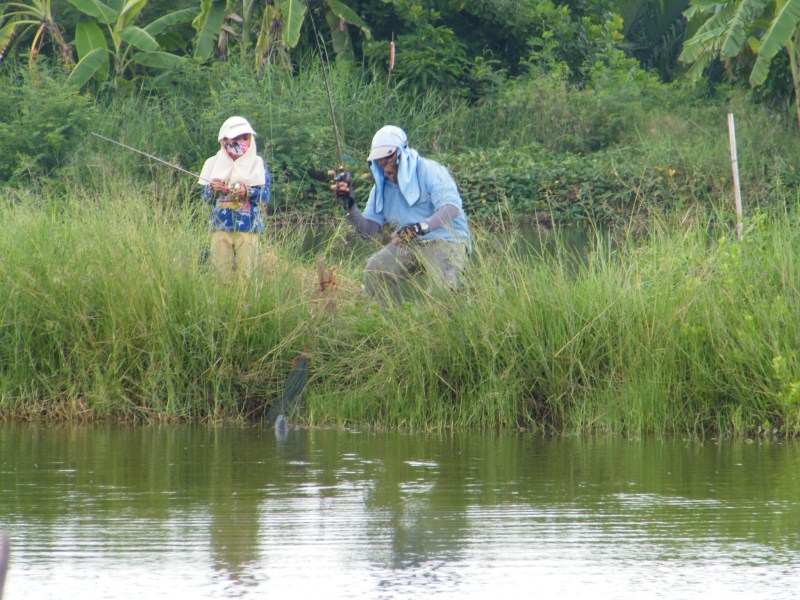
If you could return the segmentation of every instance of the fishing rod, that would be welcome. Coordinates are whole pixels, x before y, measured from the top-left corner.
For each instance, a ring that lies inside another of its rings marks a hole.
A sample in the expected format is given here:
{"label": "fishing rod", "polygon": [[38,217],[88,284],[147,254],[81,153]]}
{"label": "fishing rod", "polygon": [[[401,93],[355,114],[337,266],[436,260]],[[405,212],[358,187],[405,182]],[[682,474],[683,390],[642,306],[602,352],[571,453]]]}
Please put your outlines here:
{"label": "fishing rod", "polygon": [[312,15],[309,10],[309,16],[315,36],[315,40],[320,56],[321,66],[328,104],[332,127],[334,133],[338,163],[338,172],[333,170],[328,170],[327,175],[332,178],[331,190],[335,190],[339,182],[343,181],[352,187],[352,176],[344,167],[344,162],[340,132],[337,124],[331,86],[328,69],[326,69],[326,53],[323,52],[323,43],[320,35]]}
{"label": "fishing rod", "polygon": [[[311,371],[308,349],[315,336],[316,322],[325,311],[330,301],[330,297],[336,285],[334,278],[334,268],[328,269],[320,253],[317,257],[317,272],[319,283],[319,292],[323,294],[323,301],[316,315],[312,315],[308,320],[310,332],[304,348],[293,360],[293,364],[282,393],[271,405],[265,417],[267,423],[274,424],[276,435],[279,440],[285,439],[288,427],[287,418],[297,413],[303,407],[303,393]],[[310,10],[309,17],[314,31],[316,44],[320,55],[321,65],[335,141],[338,161],[338,174],[332,170],[328,170],[328,175],[334,177],[334,189],[337,181],[350,181],[351,175],[345,171],[341,139],[336,120],[333,98],[320,36]]]}
{"label": "fishing rod", "polygon": [[334,105],[328,71],[325,67],[326,58],[321,43],[321,37],[317,29],[311,12],[309,10],[309,19],[314,30],[316,44],[320,55],[322,72],[327,96],[328,104],[335,140],[339,169],[340,173],[344,169],[344,165],[342,147],[340,135],[336,120]]}
{"label": "fishing rod", "polygon": [[94,132],[89,132],[93,135],[99,138],[112,143],[139,154],[186,174],[193,176],[199,180],[211,183],[208,179],[204,178],[197,174],[153,155],[102,135]]}

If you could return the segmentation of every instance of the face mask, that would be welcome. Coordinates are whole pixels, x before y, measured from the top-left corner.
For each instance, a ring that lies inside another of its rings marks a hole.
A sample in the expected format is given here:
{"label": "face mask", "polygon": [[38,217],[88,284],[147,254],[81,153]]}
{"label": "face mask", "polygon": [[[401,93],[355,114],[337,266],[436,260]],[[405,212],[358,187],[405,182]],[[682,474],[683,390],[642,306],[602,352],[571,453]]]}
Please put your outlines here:
{"label": "face mask", "polygon": [[250,140],[248,139],[238,141],[234,141],[228,144],[223,144],[223,146],[230,157],[234,160],[244,155],[248,149],[250,145]]}

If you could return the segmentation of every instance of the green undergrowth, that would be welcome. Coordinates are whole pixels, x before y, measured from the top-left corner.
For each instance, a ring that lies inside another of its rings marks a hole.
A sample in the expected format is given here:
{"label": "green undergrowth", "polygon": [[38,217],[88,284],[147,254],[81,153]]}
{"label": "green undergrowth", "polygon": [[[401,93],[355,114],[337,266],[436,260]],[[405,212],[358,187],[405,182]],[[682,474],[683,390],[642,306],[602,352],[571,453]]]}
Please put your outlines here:
{"label": "green undergrowth", "polygon": [[798,313],[797,226],[791,219],[754,221],[741,242],[729,231],[710,233],[709,223],[700,219],[680,225],[652,225],[645,239],[597,235],[595,246],[575,261],[558,252],[523,254],[510,238],[481,229],[477,254],[470,265],[467,290],[454,299],[418,301],[388,314],[374,313],[369,327],[362,316],[352,315],[354,336],[343,339],[340,330],[326,339],[319,362],[331,366],[312,388],[311,417],[340,424],[366,420],[391,426],[524,428],[560,433],[597,431],[634,434],[747,435],[776,430],[793,436],[799,427],[798,339],[792,324]]}
{"label": "green undergrowth", "polygon": [[[745,210],[774,209],[800,189],[800,150],[795,121],[754,102],[746,93],[721,87],[710,97],[689,86],[623,78],[579,89],[556,77],[530,77],[506,82],[490,96],[475,104],[434,94],[415,95],[387,88],[354,65],[336,64],[327,73],[312,61],[291,73],[275,66],[258,75],[229,63],[213,69],[188,67],[175,74],[174,88],[126,93],[79,93],[62,83],[56,71],[32,80],[26,70],[3,72],[0,88],[0,194],[24,201],[42,187],[99,193],[98,180],[162,181],[169,176],[186,190],[195,184],[190,176],[91,134],[96,133],[195,173],[216,150],[219,124],[234,113],[248,117],[257,132],[258,151],[267,161],[273,179],[272,208],[281,215],[338,218],[331,199],[329,171],[340,163],[355,175],[355,194],[363,207],[371,185],[366,158],[374,131],[388,123],[399,125],[409,134],[409,143],[424,156],[437,159],[453,171],[469,216],[480,218],[511,214],[515,218],[569,225],[591,223],[617,227],[631,220],[676,213],[697,205],[704,210],[733,193],[727,115],[735,114],[739,173]],[[334,131],[326,85],[330,92],[339,136]]]}
{"label": "green undergrowth", "polygon": [[[364,258],[378,245],[355,240],[346,226],[326,232],[312,248],[308,243],[318,232],[308,223],[268,227],[258,272],[248,281],[222,279],[211,274],[204,259],[206,209],[195,202],[177,201],[168,180],[158,189],[118,181],[93,195],[78,191],[48,202],[22,202],[2,208],[0,248],[0,415],[6,419],[151,422],[188,420],[258,422],[281,393],[298,354],[308,354],[312,371],[305,390],[305,408],[292,418],[308,426],[370,426],[421,430],[518,428],[553,433],[613,432],[630,434],[752,435],[769,430],[792,436],[800,429],[800,347],[795,326],[800,311],[797,219],[789,213],[749,218],[741,242],[718,213],[695,213],[683,220],[652,222],[645,231],[594,232],[579,252],[566,243],[559,228],[542,232],[543,244],[531,245],[513,228],[474,222],[475,249],[459,294],[439,296],[411,284],[405,305],[385,312],[360,292]],[[326,293],[318,290],[314,255],[335,266],[336,286]]]}
{"label": "green undergrowth", "polygon": [[221,284],[208,273],[204,258],[207,245],[203,218],[189,207],[159,207],[134,194],[129,197],[84,197],[56,205],[15,206],[4,211],[0,333],[2,413],[28,418],[144,420],[198,418],[237,418],[249,411],[249,398],[273,396],[279,388],[280,368],[290,360],[288,344],[303,320],[301,294],[283,262],[274,270],[261,269],[251,285]]}

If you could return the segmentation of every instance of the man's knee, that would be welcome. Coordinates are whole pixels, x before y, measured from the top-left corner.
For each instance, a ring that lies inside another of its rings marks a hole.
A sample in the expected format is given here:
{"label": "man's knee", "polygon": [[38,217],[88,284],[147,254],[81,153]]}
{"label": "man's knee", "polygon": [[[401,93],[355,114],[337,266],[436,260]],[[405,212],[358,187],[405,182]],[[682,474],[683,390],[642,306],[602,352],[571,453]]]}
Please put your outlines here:
{"label": "man's knee", "polygon": [[381,261],[375,254],[367,260],[365,268],[365,273],[375,273],[385,271],[381,265]]}

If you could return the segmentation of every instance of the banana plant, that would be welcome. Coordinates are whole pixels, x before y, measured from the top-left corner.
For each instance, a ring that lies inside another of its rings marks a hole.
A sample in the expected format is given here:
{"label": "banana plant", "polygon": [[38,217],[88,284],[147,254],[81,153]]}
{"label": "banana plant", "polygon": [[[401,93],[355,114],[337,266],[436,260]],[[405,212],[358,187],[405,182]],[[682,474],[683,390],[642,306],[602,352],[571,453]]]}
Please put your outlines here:
{"label": "banana plant", "polygon": [[[311,16],[307,20],[308,6],[305,0],[272,0],[265,3],[258,15],[255,0],[201,0],[201,12],[193,23],[198,33],[195,40],[195,58],[202,61],[211,58],[215,45],[222,50],[228,35],[236,32],[230,28],[231,17],[236,16],[234,20],[242,25],[241,37],[243,49],[248,50],[251,25],[260,20],[260,27],[254,50],[257,65],[273,54],[285,54],[299,44],[303,27],[310,22]],[[365,22],[350,8],[339,0],[324,0],[325,19],[329,27],[334,50],[337,56],[345,56],[352,46],[347,25],[356,26],[369,40],[371,33]]]}
{"label": "banana plant", "polygon": [[664,82],[673,79],[675,63],[685,37],[686,22],[683,13],[689,6],[691,0],[614,0],[613,5],[615,9],[623,19],[623,34],[625,38],[624,47],[636,57],[645,68],[656,68]]}
{"label": "banana plant", "polygon": [[788,54],[793,84],[798,124],[800,128],[800,82],[798,71],[800,64],[800,0],[728,0],[723,2],[710,0],[692,0],[692,4],[685,13],[690,22],[700,23],[695,33],[685,43],[679,59],[692,65],[687,74],[695,81],[701,77],[704,69],[714,58],[731,59],[746,51],[752,51],[756,58],[748,80],[752,86],[762,85],[766,80],[774,57],[783,48]]}
{"label": "banana plant", "polygon": [[179,66],[188,59],[162,50],[157,37],[173,26],[190,22],[198,12],[193,8],[174,11],[156,19],[144,27],[139,27],[135,23],[148,0],[67,0],[76,8],[91,19],[82,20],[75,27],[75,42],[79,61],[68,78],[68,83],[81,87],[93,78],[104,82],[111,73],[117,82],[126,81],[126,77],[134,75],[136,66],[165,70]]}
{"label": "banana plant", "polygon": [[64,39],[61,28],[54,18],[51,8],[51,0],[29,0],[25,2],[10,2],[3,4],[0,19],[0,65],[16,42],[25,38],[28,33],[33,32],[33,37],[30,48],[29,61],[29,68],[33,71],[35,67],[36,59],[47,36],[51,37],[58,51],[61,63],[68,66],[73,64],[72,49]]}

